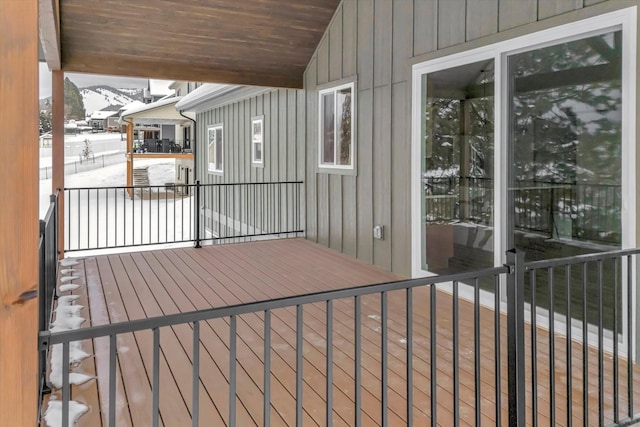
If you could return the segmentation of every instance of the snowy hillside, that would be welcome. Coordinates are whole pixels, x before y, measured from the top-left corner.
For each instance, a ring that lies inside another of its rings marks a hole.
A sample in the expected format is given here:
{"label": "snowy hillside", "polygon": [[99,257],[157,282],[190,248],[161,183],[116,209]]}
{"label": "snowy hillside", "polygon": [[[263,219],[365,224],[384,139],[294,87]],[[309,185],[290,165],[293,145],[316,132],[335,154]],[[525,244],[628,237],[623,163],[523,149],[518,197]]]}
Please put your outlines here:
{"label": "snowy hillside", "polygon": [[124,89],[120,90],[107,86],[92,86],[90,87],[80,89],[84,104],[86,113],[89,115],[96,111],[102,110],[106,107],[117,105],[126,105],[136,100],[142,100],[142,89]]}

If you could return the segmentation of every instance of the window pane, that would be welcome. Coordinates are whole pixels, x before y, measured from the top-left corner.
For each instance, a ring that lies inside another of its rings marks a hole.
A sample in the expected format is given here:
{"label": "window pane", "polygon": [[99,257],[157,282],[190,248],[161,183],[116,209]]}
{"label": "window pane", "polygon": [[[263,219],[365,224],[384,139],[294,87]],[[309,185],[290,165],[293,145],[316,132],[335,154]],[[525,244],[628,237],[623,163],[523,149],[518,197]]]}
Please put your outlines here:
{"label": "window pane", "polygon": [[261,141],[262,139],[262,121],[254,121],[253,124],[253,141]]}
{"label": "window pane", "polygon": [[208,132],[208,169],[210,170],[214,170],[215,168],[215,132],[213,129],[209,129]]}
{"label": "window pane", "polygon": [[493,265],[493,158],[494,136],[494,68],[493,59],[427,74],[423,79],[423,131],[422,160],[423,252],[422,256],[423,268],[436,273],[446,273],[477,269]]}
{"label": "window pane", "polygon": [[337,125],[338,135],[338,148],[337,152],[338,156],[336,163],[340,165],[351,165],[351,148],[352,142],[351,127],[351,111],[352,105],[351,101],[352,97],[351,88],[345,88],[336,92],[338,121]]}
{"label": "window pane", "polygon": [[514,86],[511,95],[511,130],[514,160],[512,173],[513,219],[513,238],[516,245],[528,251],[530,259],[552,258],[592,252],[600,249],[620,247],[621,240],[621,33],[617,32],[518,54],[510,58],[510,77]]}
{"label": "window pane", "polygon": [[335,149],[334,126],[335,102],[333,93],[322,95],[322,129],[321,162],[324,164],[334,164]]}
{"label": "window pane", "polygon": [[216,144],[215,142],[216,157],[215,164],[216,162],[216,170],[222,171],[223,167],[223,151],[222,128],[216,128]]}
{"label": "window pane", "polygon": [[255,143],[257,144],[253,144],[254,148],[254,161],[257,162],[261,162],[262,160],[262,143]]}
{"label": "window pane", "polygon": [[[510,186],[510,244],[526,251],[527,260],[548,259],[615,249],[621,246],[621,171],[622,49],[621,32],[619,31],[513,55],[509,58],[510,100],[510,145],[512,152]],[[572,316],[582,318],[582,280],[577,276],[571,281],[577,284],[572,290],[574,303],[571,307]],[[538,277],[536,299],[538,305],[549,308],[547,277]],[[612,283],[605,285],[605,328],[612,328]],[[566,313],[566,289],[564,280],[553,288],[557,291],[555,311]],[[590,310],[595,316],[587,321],[597,323],[598,301],[594,300]],[[589,284],[588,294],[596,295],[597,289]],[[597,277],[596,267],[587,274]],[[605,277],[610,277],[606,270],[614,267],[605,265]]]}

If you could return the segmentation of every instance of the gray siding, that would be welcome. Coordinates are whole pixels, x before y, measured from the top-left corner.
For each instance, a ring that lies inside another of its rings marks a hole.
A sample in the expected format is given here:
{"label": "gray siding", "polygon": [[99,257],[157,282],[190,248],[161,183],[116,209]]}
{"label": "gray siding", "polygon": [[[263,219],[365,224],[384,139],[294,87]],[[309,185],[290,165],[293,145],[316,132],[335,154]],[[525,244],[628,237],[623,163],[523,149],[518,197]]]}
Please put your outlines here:
{"label": "gray siding", "polygon": [[[397,273],[409,276],[411,263],[410,232],[410,138],[411,61],[413,57],[470,41],[595,4],[599,0],[343,0],[309,64],[305,73],[306,137],[305,150],[306,226],[307,238]],[[357,76],[356,131],[357,176],[330,174],[317,171],[318,85],[353,76]],[[385,225],[385,240],[373,240],[372,231],[375,224]]]}
{"label": "gray siding", "polygon": [[[299,166],[306,148],[297,141],[304,140],[305,116],[304,96],[301,90],[274,89],[270,91],[246,98],[197,114],[197,175],[202,184],[286,182],[304,180],[304,166]],[[297,208],[304,202],[303,187],[298,193],[296,186],[230,186],[203,190],[202,201],[205,208],[205,224],[208,230],[212,230],[221,236],[227,236],[238,233],[238,226],[234,221],[249,229],[266,232],[275,229],[293,229],[296,211],[300,209],[301,221],[304,221],[304,207]],[[213,174],[207,171],[208,154],[207,127],[215,124],[223,124],[223,175]],[[263,167],[252,166],[251,158],[251,119],[255,116],[264,116]],[[220,220],[209,212],[220,212],[226,221]],[[236,231],[226,224],[232,222]],[[303,230],[305,224],[299,224]],[[243,228],[242,233],[249,233]]]}
{"label": "gray siding", "polygon": [[[298,145],[297,128],[303,125],[304,118],[296,113],[304,107],[302,91],[282,89],[275,90],[253,96],[197,114],[196,120],[197,130],[198,176],[202,183],[269,182],[303,180],[302,171],[297,164],[297,151],[304,148]],[[223,176],[207,173],[207,127],[216,124],[223,124],[224,128],[224,172]],[[251,163],[250,126],[252,117],[264,115],[264,167],[254,167]]]}

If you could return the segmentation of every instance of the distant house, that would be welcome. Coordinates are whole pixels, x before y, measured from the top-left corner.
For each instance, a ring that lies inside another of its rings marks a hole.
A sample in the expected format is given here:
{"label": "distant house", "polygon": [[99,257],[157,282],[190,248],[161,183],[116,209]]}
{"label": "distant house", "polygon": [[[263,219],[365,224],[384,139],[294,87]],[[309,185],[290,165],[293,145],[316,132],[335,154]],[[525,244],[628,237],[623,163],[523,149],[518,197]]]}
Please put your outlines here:
{"label": "distant house", "polygon": [[90,127],[95,131],[105,131],[103,130],[118,131],[119,129],[119,125],[117,121],[119,117],[119,112],[122,106],[118,105],[119,106],[109,106],[104,109],[99,111],[95,111],[90,117],[89,122]]}
{"label": "distant house", "polygon": [[[193,115],[182,114],[176,110],[175,106],[182,98],[178,96],[172,96],[147,104],[133,105],[121,112],[119,124],[132,127],[127,146],[129,165],[132,171],[134,158],[168,158],[175,159],[176,171],[175,182],[182,184],[192,184],[195,179],[194,175],[193,156],[190,139],[193,131],[194,119]],[[129,173],[127,185],[133,184],[132,178]],[[134,131],[138,135],[134,144]]]}
{"label": "distant house", "polygon": [[168,96],[174,95],[175,91],[169,87],[175,82],[173,81],[161,80],[153,79],[149,79],[147,88],[144,89],[143,98],[145,103],[152,103]]}

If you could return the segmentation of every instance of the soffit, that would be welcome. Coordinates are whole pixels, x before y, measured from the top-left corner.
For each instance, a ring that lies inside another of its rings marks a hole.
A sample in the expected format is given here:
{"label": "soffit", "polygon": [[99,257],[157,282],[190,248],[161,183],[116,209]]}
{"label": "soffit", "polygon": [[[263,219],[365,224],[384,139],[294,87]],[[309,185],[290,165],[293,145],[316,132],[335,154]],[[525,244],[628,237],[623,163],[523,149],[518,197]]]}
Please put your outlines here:
{"label": "soffit", "polygon": [[82,72],[180,80],[271,86],[301,87],[304,70],[341,0],[60,0],[60,36],[62,70],[69,72]]}

